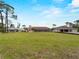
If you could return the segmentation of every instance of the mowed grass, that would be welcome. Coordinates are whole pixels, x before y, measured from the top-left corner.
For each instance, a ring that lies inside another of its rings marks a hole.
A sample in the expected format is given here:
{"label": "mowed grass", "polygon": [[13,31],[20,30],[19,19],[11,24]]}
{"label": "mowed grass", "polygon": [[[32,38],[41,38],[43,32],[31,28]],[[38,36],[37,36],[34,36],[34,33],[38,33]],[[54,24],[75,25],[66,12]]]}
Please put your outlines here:
{"label": "mowed grass", "polygon": [[31,33],[3,33],[5,34],[1,33],[0,34],[0,59],[79,59],[79,35],[64,34],[60,33],[44,32],[33,32]]}

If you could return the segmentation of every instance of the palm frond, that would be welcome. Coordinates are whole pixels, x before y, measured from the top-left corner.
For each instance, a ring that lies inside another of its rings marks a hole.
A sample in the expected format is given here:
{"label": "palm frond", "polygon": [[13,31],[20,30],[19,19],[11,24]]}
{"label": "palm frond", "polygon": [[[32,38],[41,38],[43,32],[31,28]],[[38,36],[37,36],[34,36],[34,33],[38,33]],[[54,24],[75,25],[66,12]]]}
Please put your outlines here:
{"label": "palm frond", "polygon": [[14,7],[11,6],[7,4],[4,4],[5,10],[6,8],[8,12],[12,14],[14,13]]}
{"label": "palm frond", "polygon": [[13,19],[17,20],[17,15],[12,15],[11,18],[15,18]]}

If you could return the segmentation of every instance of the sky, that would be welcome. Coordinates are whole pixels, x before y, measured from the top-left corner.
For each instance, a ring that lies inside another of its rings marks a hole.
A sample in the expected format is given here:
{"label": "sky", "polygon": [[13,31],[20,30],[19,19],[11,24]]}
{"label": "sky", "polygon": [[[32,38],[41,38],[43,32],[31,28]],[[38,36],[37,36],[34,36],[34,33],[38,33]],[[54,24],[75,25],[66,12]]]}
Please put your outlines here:
{"label": "sky", "polygon": [[79,19],[78,15],[79,17],[79,0],[4,0],[5,2],[9,4],[15,8],[15,14],[19,15],[18,16],[17,22],[16,20],[13,20],[13,22],[17,23],[21,23],[23,25],[30,26],[28,25],[37,26],[43,26],[52,27],[52,24],[56,24],[57,26],[61,26],[65,24],[65,22],[72,22]]}

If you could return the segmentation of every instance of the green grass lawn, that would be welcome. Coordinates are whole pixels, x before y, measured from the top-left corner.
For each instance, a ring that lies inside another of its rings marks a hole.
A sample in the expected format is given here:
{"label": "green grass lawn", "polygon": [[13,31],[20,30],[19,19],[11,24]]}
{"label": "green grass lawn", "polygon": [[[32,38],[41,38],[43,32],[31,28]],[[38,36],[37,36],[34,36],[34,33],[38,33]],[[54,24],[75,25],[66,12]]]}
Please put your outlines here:
{"label": "green grass lawn", "polygon": [[79,35],[64,34],[60,33],[53,33],[49,32],[48,34],[48,32],[44,33],[45,32],[40,33],[36,32],[37,33],[6,33],[4,34],[0,33],[0,59],[79,59]]}

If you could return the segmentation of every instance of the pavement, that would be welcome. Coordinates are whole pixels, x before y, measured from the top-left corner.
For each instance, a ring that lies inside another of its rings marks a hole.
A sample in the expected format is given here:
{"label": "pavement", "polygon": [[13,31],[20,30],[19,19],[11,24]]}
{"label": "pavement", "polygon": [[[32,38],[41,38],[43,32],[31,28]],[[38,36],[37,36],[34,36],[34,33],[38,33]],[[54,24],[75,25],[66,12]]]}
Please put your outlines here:
{"label": "pavement", "polygon": [[75,34],[79,35],[79,32],[67,32],[70,34]]}

